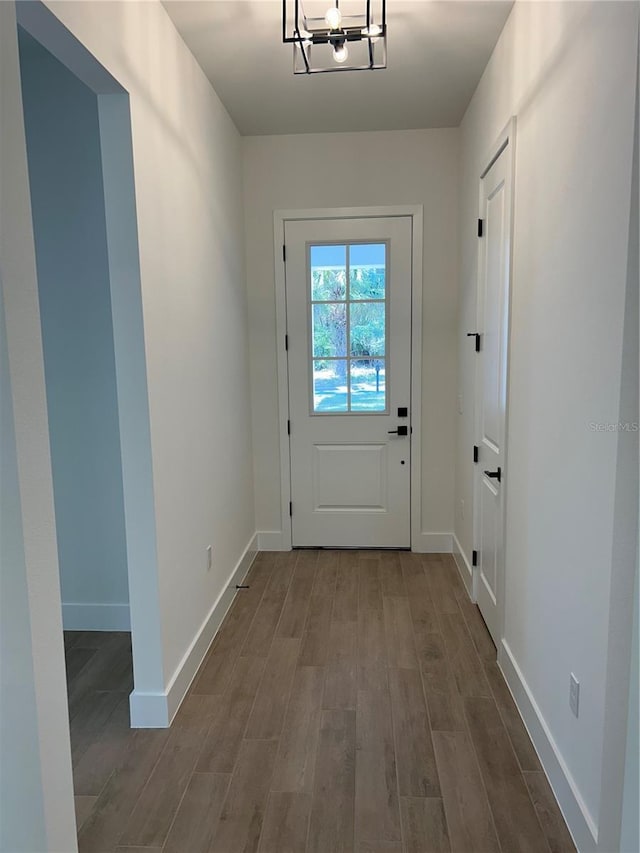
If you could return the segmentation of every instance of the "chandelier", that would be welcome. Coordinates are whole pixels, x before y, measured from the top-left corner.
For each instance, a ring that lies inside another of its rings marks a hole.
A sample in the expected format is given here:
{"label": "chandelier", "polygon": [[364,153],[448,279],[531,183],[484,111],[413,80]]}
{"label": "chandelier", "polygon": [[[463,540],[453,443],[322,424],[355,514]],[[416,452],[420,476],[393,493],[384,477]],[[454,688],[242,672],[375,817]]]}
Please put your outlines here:
{"label": "chandelier", "polygon": [[329,7],[323,17],[309,17],[305,14],[301,0],[283,0],[283,43],[293,44],[293,74],[308,74],[352,70],[373,70],[386,68],[386,0],[362,0],[364,7],[360,14],[344,14],[339,6],[339,0]]}

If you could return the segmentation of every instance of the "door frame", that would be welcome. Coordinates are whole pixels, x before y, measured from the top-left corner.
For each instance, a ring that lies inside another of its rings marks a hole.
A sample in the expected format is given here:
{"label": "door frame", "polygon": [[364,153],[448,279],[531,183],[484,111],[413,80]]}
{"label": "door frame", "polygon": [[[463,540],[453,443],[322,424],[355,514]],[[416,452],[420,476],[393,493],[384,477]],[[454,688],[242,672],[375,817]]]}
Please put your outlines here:
{"label": "door frame", "polygon": [[[516,117],[512,116],[494,142],[483,161],[478,182],[478,219],[483,217],[483,180],[499,157],[506,151],[506,180],[505,195],[509,221],[507,229],[509,240],[507,251],[508,259],[508,284],[505,304],[507,331],[505,397],[505,411],[502,441],[505,477],[501,484],[502,505],[500,518],[502,542],[502,553],[498,591],[498,614],[499,632],[498,655],[500,654],[501,642],[504,635],[506,576],[506,544],[507,534],[506,515],[508,492],[508,435],[510,384],[511,328],[511,307],[513,284],[513,253],[515,214],[515,201],[514,185],[516,142]],[[480,467],[474,470],[473,489],[473,545],[479,544],[480,522],[479,500],[480,496]],[[480,408],[478,402],[480,390],[480,366],[476,358],[474,377],[474,439],[479,447],[480,425]],[[481,333],[480,324],[480,283],[483,265],[485,244],[479,239],[478,245],[476,279],[476,327]],[[472,600],[476,603],[480,581],[480,565],[473,566],[472,589]]]}
{"label": "door frame", "polygon": [[423,242],[423,205],[418,205],[328,208],[274,211],[274,242],[278,397],[282,535],[281,550],[292,550],[292,523],[289,511],[291,496],[291,473],[290,440],[288,433],[289,403],[288,358],[285,343],[287,330],[286,289],[286,267],[283,248],[285,244],[285,225],[287,221],[310,220],[410,217],[412,237],[411,280],[411,420],[412,432],[416,439],[411,445],[410,488],[410,514],[411,550],[420,542],[422,512],[421,475],[422,349]]}

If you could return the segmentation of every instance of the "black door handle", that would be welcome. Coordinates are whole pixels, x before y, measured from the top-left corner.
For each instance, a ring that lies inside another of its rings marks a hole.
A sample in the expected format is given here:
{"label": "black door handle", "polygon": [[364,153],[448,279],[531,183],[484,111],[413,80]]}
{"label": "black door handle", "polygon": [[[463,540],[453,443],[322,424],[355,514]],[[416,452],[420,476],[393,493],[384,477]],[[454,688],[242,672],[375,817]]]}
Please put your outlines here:
{"label": "black door handle", "polygon": [[486,476],[492,479],[496,479],[499,482],[501,482],[501,467],[498,467],[496,471],[491,471],[485,470],[484,473]]}
{"label": "black door handle", "polygon": [[475,339],[475,350],[476,352],[480,352],[481,347],[480,342],[481,338],[481,334],[479,333],[467,333],[466,336],[469,337],[474,337]]}
{"label": "black door handle", "polygon": [[404,425],[398,426],[398,428],[394,430],[389,430],[387,434],[396,434],[399,436],[408,436],[408,427]]}

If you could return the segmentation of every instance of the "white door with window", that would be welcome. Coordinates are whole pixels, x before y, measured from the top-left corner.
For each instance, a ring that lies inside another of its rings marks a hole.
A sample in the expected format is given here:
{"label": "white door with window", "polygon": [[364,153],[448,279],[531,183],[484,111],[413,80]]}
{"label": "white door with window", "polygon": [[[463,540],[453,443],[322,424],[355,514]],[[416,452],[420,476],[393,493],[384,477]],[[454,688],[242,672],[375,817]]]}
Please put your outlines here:
{"label": "white door with window", "polygon": [[477,377],[477,428],[479,444],[476,477],[476,538],[478,553],[477,603],[496,645],[500,644],[502,625],[504,554],[504,507],[507,377],[511,215],[509,161],[512,146],[508,144],[483,177],[481,184],[481,210],[482,232],[479,244],[478,330],[480,334]]}
{"label": "white door with window", "polygon": [[411,391],[411,334],[412,220],[410,216],[285,221],[289,405],[290,428],[292,545],[297,546],[383,548],[410,547]]}

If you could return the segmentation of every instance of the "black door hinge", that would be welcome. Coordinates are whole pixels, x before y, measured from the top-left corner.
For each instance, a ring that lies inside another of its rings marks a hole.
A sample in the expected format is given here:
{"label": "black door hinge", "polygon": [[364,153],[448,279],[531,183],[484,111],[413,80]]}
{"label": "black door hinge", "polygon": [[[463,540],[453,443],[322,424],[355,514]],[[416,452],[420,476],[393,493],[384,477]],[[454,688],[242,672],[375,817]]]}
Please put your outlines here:
{"label": "black door hinge", "polygon": [[291,429],[290,420],[287,420],[287,434],[290,435],[291,433]]}
{"label": "black door hinge", "polygon": [[481,342],[481,334],[479,333],[467,333],[466,337],[474,337],[475,339],[475,350],[476,352],[480,352]]}
{"label": "black door hinge", "polygon": [[286,247],[283,243],[282,250],[283,263],[284,262],[286,262]]}
{"label": "black door hinge", "polygon": [[289,347],[289,343],[288,334],[285,334],[285,350],[288,351]]}
{"label": "black door hinge", "polygon": [[289,512],[290,518],[292,515],[292,503],[290,500],[289,505]]}
{"label": "black door hinge", "polygon": [[473,461],[474,463],[478,463],[479,459],[479,447],[474,445],[473,450]]}
{"label": "black door hinge", "polygon": [[483,230],[484,232],[483,226],[484,222],[483,219],[478,219],[477,230],[477,235],[479,238],[483,237]]}
{"label": "black door hinge", "polygon": [[473,549],[472,554],[472,566],[476,567],[478,564],[478,551]]}

